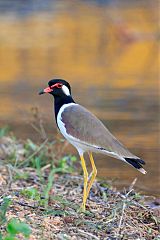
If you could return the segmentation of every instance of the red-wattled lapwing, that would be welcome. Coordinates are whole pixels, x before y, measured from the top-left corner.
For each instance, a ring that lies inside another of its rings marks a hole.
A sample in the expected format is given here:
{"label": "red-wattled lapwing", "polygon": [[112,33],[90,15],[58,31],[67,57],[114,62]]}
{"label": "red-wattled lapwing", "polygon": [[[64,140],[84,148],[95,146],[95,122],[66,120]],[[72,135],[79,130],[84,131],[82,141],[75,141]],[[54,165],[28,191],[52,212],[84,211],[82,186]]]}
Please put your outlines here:
{"label": "red-wattled lapwing", "polygon": [[[62,134],[77,150],[80,156],[82,166],[84,174],[84,185],[83,200],[82,209],[85,210],[86,201],[91,188],[94,181],[96,177],[97,171],[92,154],[92,152],[102,153],[115,158],[119,159],[132,166],[145,175],[146,171],[141,166],[146,163],[141,159],[128,151],[109,131],[103,124],[100,120],[85,108],[80,105],[75,103],[71,95],[71,88],[68,82],[64,80],[60,79],[54,79],[48,82],[49,87],[48,87],[38,93],[40,94],[49,93],[54,96],[54,101],[55,117],[57,125],[59,129]],[[92,168],[92,174],[90,179],[88,179],[88,174],[84,158],[83,156],[85,152],[88,152]]]}

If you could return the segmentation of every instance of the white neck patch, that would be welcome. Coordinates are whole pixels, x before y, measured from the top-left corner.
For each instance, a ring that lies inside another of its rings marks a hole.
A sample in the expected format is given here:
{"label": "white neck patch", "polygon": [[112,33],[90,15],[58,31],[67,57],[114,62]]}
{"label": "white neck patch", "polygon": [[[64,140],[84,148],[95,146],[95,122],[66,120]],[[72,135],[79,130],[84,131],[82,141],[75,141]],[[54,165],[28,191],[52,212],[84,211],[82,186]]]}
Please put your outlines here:
{"label": "white neck patch", "polygon": [[69,96],[70,94],[70,92],[67,86],[63,85],[62,87],[62,91],[63,91],[65,95]]}

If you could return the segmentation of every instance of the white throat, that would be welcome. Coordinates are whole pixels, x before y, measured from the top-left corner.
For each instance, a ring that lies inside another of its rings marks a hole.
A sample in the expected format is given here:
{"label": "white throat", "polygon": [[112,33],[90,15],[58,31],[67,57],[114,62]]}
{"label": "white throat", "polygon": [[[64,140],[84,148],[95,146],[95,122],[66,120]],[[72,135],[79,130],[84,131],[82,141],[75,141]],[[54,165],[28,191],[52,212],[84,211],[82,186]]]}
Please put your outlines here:
{"label": "white throat", "polygon": [[67,86],[63,85],[62,87],[62,91],[63,91],[65,95],[69,96],[70,94],[70,92]]}

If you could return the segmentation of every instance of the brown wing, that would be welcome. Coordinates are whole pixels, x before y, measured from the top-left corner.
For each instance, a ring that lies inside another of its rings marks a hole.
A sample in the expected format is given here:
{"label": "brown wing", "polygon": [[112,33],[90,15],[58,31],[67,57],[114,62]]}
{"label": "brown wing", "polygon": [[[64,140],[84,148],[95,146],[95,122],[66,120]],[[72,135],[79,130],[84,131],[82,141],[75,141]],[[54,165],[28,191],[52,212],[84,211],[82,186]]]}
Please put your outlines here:
{"label": "brown wing", "polygon": [[76,138],[92,146],[98,146],[100,149],[115,153],[123,157],[137,157],[131,153],[114,137],[99,119],[85,108],[77,104],[68,107],[64,109],[61,116],[62,120],[65,124],[66,132]]}

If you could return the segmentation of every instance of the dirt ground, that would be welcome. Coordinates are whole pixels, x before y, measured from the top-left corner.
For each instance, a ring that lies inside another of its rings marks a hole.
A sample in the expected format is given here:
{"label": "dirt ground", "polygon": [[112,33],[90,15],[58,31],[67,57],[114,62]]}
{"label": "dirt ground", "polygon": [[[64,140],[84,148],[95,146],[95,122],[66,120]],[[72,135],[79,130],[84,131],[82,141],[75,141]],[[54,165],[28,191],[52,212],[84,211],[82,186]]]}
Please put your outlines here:
{"label": "dirt ground", "polygon": [[[78,240],[83,239],[104,239],[108,240],[131,239],[142,239],[140,240],[160,239],[159,230],[159,223],[160,211],[158,199],[154,197],[148,197],[140,194],[134,191],[134,182],[126,189],[119,192],[110,183],[102,181],[96,181],[91,190],[90,195],[87,201],[86,212],[81,212],[80,207],[82,202],[83,188],[83,177],[68,164],[73,157],[62,158],[61,165],[54,165],[48,164],[41,166],[37,157],[46,150],[39,147],[40,146],[30,142],[27,146],[23,143],[17,140],[8,138],[4,138],[1,142],[0,191],[0,219],[1,225],[0,227],[1,239],[10,239],[5,237],[8,233],[7,226],[11,219],[16,219],[20,222],[25,222],[30,230],[30,234],[26,237],[31,240],[36,239]],[[21,158],[26,164],[26,159],[30,160],[33,158],[37,166],[30,165],[26,166],[16,164]],[[13,239],[27,239],[19,230]],[[49,146],[45,145],[47,153],[52,154]],[[4,203],[8,198],[10,202],[6,208]],[[10,151],[11,145],[14,149],[14,153]],[[13,165],[13,160],[17,155],[18,157]],[[33,150],[29,150],[29,144]]]}

